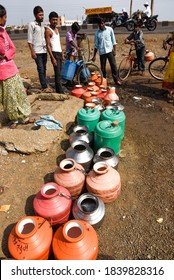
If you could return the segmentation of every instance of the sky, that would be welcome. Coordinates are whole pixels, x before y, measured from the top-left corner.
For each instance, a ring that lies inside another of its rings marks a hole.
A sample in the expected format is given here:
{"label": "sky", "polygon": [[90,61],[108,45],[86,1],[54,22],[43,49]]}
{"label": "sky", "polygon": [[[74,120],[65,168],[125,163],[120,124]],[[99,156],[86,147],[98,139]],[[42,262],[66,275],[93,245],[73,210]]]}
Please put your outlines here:
{"label": "sky", "polygon": [[[108,6],[112,6],[113,11],[117,12],[121,12],[122,8],[125,8],[129,14],[130,6],[130,0],[84,0],[38,0],[39,1],[33,0],[0,0],[0,4],[6,8],[7,12],[7,25],[25,25],[34,19],[33,14],[33,8],[38,5],[43,7],[44,13],[44,18],[46,22],[48,20],[48,16],[51,11],[56,11],[59,16],[65,16],[66,20],[81,20],[85,19],[85,8],[95,8]],[[154,0],[154,14],[159,14],[158,21],[174,21],[174,0]],[[136,11],[137,9],[141,10],[145,9],[143,4],[147,1],[145,0],[133,0],[133,5],[132,12]],[[148,0],[149,4],[151,3],[151,0]]]}

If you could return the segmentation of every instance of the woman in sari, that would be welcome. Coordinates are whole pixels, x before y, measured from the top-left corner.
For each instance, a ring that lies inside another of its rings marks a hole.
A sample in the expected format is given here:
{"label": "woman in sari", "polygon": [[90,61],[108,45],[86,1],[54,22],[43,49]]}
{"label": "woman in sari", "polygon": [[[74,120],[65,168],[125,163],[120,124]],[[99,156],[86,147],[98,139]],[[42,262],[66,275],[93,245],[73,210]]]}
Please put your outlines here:
{"label": "woman in sari", "polygon": [[26,94],[24,86],[17,67],[13,59],[15,55],[16,51],[15,47],[4,27],[6,23],[7,16],[6,9],[0,4],[0,103],[2,103],[4,111],[5,111],[6,115],[9,120],[9,128],[16,128],[19,123],[29,123],[30,121],[29,116],[31,112],[31,107]]}

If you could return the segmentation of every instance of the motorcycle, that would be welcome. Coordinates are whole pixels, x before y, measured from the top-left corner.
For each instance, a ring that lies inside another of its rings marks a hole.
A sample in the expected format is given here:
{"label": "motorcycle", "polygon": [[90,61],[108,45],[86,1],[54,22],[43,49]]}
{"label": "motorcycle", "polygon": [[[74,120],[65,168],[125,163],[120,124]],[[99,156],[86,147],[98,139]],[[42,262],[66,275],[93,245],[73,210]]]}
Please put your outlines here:
{"label": "motorcycle", "polygon": [[126,20],[125,21],[121,20],[120,16],[119,14],[115,14],[113,18],[113,20],[110,25],[113,29],[113,30],[117,27],[127,27],[125,28],[129,31],[133,31],[134,27],[134,22],[133,20],[129,18]]}
{"label": "motorcycle", "polygon": [[150,31],[154,31],[156,28],[157,27],[158,15],[156,15],[148,17],[141,11],[138,10],[137,12],[133,13],[132,18],[134,21],[135,22],[139,24],[141,28],[146,28]]}

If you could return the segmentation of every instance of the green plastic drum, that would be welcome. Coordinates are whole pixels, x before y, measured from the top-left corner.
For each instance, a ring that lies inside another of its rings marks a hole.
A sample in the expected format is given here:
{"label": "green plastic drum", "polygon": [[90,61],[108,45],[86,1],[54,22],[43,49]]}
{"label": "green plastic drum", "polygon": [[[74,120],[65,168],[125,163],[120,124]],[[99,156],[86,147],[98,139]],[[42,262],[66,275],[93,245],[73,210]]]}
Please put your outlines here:
{"label": "green plastic drum", "polygon": [[85,108],[81,108],[77,113],[77,121],[79,125],[83,125],[87,127],[88,127],[89,132],[94,132],[95,127],[98,122],[99,122],[100,118],[100,113],[98,109],[96,108],[93,109],[89,108],[83,109]]}
{"label": "green plastic drum", "polygon": [[116,109],[112,110],[110,109],[106,109],[108,110],[104,110],[101,115],[101,120],[104,120],[117,121],[119,126],[122,128],[122,132],[121,139],[125,138],[124,137],[125,127],[125,121],[126,117],[123,111],[120,111]]}
{"label": "green plastic drum", "polygon": [[122,130],[121,126],[117,125],[113,122],[109,120],[103,120],[99,122],[98,123],[95,128],[94,133],[94,147],[95,153],[99,148],[106,147],[113,149],[116,155],[118,155],[120,151],[121,146],[121,142]]}

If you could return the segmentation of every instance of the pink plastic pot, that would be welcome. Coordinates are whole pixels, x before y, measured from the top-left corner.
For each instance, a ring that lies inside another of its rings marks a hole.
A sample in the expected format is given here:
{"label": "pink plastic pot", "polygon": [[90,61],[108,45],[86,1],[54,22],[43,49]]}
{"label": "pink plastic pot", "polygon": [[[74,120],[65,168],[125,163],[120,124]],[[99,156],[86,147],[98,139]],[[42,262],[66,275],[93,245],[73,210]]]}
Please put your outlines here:
{"label": "pink plastic pot", "polygon": [[63,187],[64,187],[69,190],[69,191],[72,196],[76,196],[80,195],[84,187],[85,181],[85,175],[84,173],[85,171],[82,165],[77,163],[72,159],[70,158],[66,158],[60,162],[60,164],[56,169],[54,173],[54,179],[56,183]]}
{"label": "pink plastic pot", "polygon": [[41,188],[41,189],[37,194],[34,199],[33,204],[34,210],[36,214],[47,219],[51,224],[53,226],[57,226],[68,221],[71,209],[72,201],[70,193],[67,189],[53,182],[49,182],[51,183],[44,184]]}

